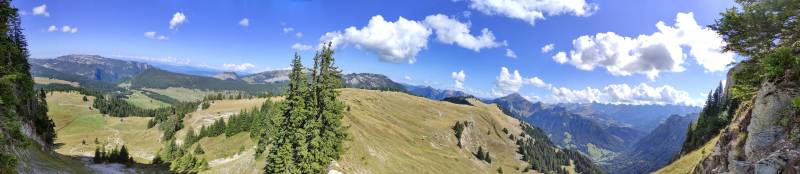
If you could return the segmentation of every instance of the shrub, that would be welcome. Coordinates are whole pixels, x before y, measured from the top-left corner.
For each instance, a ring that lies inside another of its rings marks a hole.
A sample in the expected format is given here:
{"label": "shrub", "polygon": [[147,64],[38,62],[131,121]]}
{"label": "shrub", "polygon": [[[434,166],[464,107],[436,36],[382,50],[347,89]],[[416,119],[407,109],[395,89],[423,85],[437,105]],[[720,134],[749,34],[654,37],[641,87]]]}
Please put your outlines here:
{"label": "shrub", "polygon": [[734,83],[731,88],[730,95],[733,99],[740,101],[745,101],[751,99],[756,93],[761,82],[763,78],[760,74],[761,74],[761,68],[756,62],[751,60],[752,61],[744,61],[740,63],[741,69],[735,70],[732,76]]}
{"label": "shrub", "polygon": [[769,79],[773,79],[775,78],[782,77],[787,69],[800,69],[800,57],[796,56],[791,48],[781,47],[782,48],[777,48],[770,53],[765,56],[761,61],[762,68],[764,72],[764,76]]}

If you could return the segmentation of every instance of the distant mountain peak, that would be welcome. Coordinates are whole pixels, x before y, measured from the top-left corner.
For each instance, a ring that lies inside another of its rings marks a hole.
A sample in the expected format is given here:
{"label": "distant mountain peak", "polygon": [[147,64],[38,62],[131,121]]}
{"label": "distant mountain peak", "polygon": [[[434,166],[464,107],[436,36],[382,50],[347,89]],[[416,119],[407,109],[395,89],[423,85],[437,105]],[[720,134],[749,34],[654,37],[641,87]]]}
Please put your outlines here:
{"label": "distant mountain peak", "polygon": [[212,77],[222,80],[239,80],[239,76],[234,72],[221,72],[217,74]]}

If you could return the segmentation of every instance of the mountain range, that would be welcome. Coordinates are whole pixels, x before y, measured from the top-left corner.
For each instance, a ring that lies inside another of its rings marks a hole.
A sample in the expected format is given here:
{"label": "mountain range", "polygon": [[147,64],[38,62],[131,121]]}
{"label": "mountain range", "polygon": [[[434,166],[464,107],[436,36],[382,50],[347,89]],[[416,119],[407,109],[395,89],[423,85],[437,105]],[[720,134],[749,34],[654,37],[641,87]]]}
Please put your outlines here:
{"label": "mountain range", "polygon": [[[614,173],[634,173],[656,169],[675,157],[674,148],[681,146],[675,144],[685,129],[690,117],[672,118],[668,114],[686,115],[700,109],[696,107],[671,105],[619,105],[594,103],[584,104],[568,103],[548,104],[530,101],[515,93],[495,99],[484,99],[483,102],[497,105],[504,113],[541,129],[554,144],[564,148],[575,149],[588,156]],[[288,70],[276,70],[240,76],[232,72],[220,72],[212,77],[186,74],[173,72],[144,63],[85,55],[69,55],[51,59],[31,59],[33,76],[48,77],[76,82],[85,88],[95,88],[120,90],[133,89],[164,89],[172,87],[212,91],[237,91],[251,93],[280,93],[288,80]],[[473,98],[468,93],[454,90],[438,89],[428,86],[419,86],[397,83],[384,75],[368,73],[352,73],[343,75],[343,86],[350,88],[355,88],[402,92],[434,100],[443,100],[460,104],[469,104],[468,99]],[[671,142],[665,142],[658,137],[674,137]],[[659,150],[652,150],[647,146],[659,145]]]}

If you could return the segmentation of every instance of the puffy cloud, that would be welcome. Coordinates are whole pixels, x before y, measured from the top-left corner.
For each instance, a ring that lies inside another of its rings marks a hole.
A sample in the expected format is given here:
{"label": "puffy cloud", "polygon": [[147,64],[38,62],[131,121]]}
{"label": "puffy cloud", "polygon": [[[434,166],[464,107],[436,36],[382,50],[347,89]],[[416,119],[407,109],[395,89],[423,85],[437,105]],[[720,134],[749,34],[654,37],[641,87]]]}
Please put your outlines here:
{"label": "puffy cloud", "polygon": [[541,48],[541,52],[543,53],[547,53],[553,50],[554,48],[554,44],[550,43],[552,44],[547,44]]}
{"label": "puffy cloud", "polygon": [[144,35],[146,38],[154,39],[158,36],[156,36],[157,33],[153,31],[148,31],[150,32],[145,32]]}
{"label": "puffy cloud", "polygon": [[298,43],[296,43],[292,45],[291,48],[298,51],[306,51],[312,49],[312,46]]}
{"label": "puffy cloud", "polygon": [[297,32],[296,31],[295,36],[299,38],[303,37],[304,34],[301,32]]}
{"label": "puffy cloud", "polygon": [[517,58],[517,56],[514,51],[510,49],[506,49],[506,54],[504,54],[508,57],[513,58]]}
{"label": "puffy cloud", "polygon": [[50,15],[46,8],[47,8],[46,4],[42,4],[42,5],[34,7],[32,10],[34,16],[40,15],[42,16],[49,17]]}
{"label": "puffy cloud", "polygon": [[481,35],[477,37],[470,34],[470,23],[463,23],[457,20],[441,14],[436,14],[425,17],[424,23],[435,31],[438,41],[443,43],[452,44],[454,43],[464,48],[470,49],[477,52],[484,48],[492,48],[500,46],[501,44],[495,41],[495,38],[491,31],[486,28],[481,30]]}
{"label": "puffy cloud", "polygon": [[551,58],[553,59],[553,60],[558,63],[563,64],[567,62],[568,60],[567,56],[565,52],[559,52]]}
{"label": "puffy cloud", "polygon": [[385,21],[381,15],[376,15],[371,18],[367,26],[361,28],[351,27],[347,28],[343,31],[328,32],[321,37],[322,42],[332,41],[335,47],[352,44],[361,49],[365,49],[375,53],[384,61],[395,63],[406,61],[414,64],[416,55],[422,50],[427,48],[428,37],[432,33],[429,29],[419,22],[399,17],[396,22]]}
{"label": "puffy cloud", "polygon": [[168,38],[167,37],[162,35],[158,36],[157,33],[158,32],[153,31],[149,31],[144,33],[144,37],[151,39],[164,40],[168,40]]}
{"label": "puffy cloud", "polygon": [[242,19],[237,23],[241,26],[244,27],[248,27],[250,23],[249,19],[248,18],[244,18]]}
{"label": "puffy cloud", "polygon": [[63,26],[61,31],[65,33],[74,33],[78,32],[78,28],[74,27],[66,26],[67,25]]}
{"label": "puffy cloud", "polygon": [[246,71],[253,70],[255,67],[256,66],[250,63],[244,63],[242,64],[223,64],[223,67],[228,70],[237,71]]}
{"label": "puffy cloud", "polygon": [[559,88],[552,88],[551,90],[552,94],[552,98],[554,102],[577,103],[583,103],[598,102],[602,94],[600,90],[594,88],[588,87],[584,89],[576,90],[569,89],[567,88],[561,87]]}
{"label": "puffy cloud", "polygon": [[286,27],[282,28],[283,33],[286,34],[290,32],[294,31],[294,28],[290,27]]}
{"label": "puffy cloud", "polygon": [[721,48],[724,44],[720,36],[711,30],[700,26],[695,21],[692,13],[678,13],[675,27],[668,26],[662,22],[655,24],[659,31],[648,35],[640,35],[636,38],[620,36],[612,32],[598,33],[593,36],[585,35],[573,40],[573,48],[570,52],[569,60],[561,56],[553,57],[555,61],[561,63],[569,63],[582,70],[592,70],[597,67],[603,67],[611,74],[617,76],[629,76],[633,74],[643,74],[652,80],[656,78],[660,72],[681,72],[685,70],[683,66],[686,57],[681,46],[689,46],[691,55],[707,70],[711,72],[724,70],[725,66],[734,61],[732,53],[723,53]]}
{"label": "puffy cloud", "polygon": [[176,12],[173,16],[169,23],[169,28],[172,29],[177,29],[178,26],[186,22],[187,21],[187,17],[181,12]]}
{"label": "puffy cloud", "polygon": [[687,105],[699,106],[702,102],[691,98],[688,92],[680,90],[668,85],[665,85],[656,87],[650,86],[644,83],[635,86],[631,86],[627,84],[612,84],[600,89],[589,87],[583,89],[575,90],[562,87],[550,89],[552,93],[551,98],[554,102],[579,103],[585,103],[594,102],[618,104],[631,104],[636,105],[651,104],[662,105],[666,104]]}
{"label": "puffy cloud", "polygon": [[533,78],[526,79],[525,83],[528,84],[530,84],[536,87],[543,88],[551,88],[551,85],[545,82],[541,79],[538,77],[531,77]]}
{"label": "puffy cloud", "polygon": [[513,70],[513,74],[505,67],[501,67],[500,74],[496,77],[495,86],[491,92],[493,96],[504,96],[509,94],[518,92],[523,85],[523,81],[522,77],[517,70]]}
{"label": "puffy cloud", "polygon": [[[485,48],[493,48],[506,45],[506,42],[497,42],[495,37],[489,29],[485,28],[481,30],[481,35],[477,36],[470,34],[470,23],[463,23],[453,18],[440,14],[436,14],[427,16],[424,21],[415,21],[399,17],[397,21],[387,21],[380,15],[373,16],[370,20],[367,26],[361,28],[349,27],[342,31],[334,31],[323,34],[319,39],[324,43],[333,42],[334,48],[347,45],[355,45],[355,47],[376,53],[384,61],[395,63],[406,61],[413,64],[416,60],[416,55],[422,50],[426,49],[429,36],[435,32],[438,41],[447,44],[454,44],[477,52]],[[285,33],[292,31],[292,28],[284,28]],[[513,51],[506,51],[508,56],[517,56],[508,52],[513,53]],[[298,37],[302,36],[301,32]]]}
{"label": "puffy cloud", "polygon": [[52,25],[48,27],[47,31],[50,32],[54,32],[58,31],[57,27],[53,25]]}
{"label": "puffy cloud", "polygon": [[458,72],[453,72],[452,71],[451,76],[455,83],[455,88],[460,89],[464,89],[464,84],[463,84],[465,80],[466,76],[463,70],[462,70]]}
{"label": "puffy cloud", "polygon": [[630,86],[626,84],[613,84],[604,88],[605,93],[609,96],[609,103],[631,104],[674,104],[693,105],[697,105],[701,102],[696,101],[690,97],[688,92],[675,89],[674,87],[667,85],[656,87],[652,87],[644,83],[642,83],[636,86]]}
{"label": "puffy cloud", "polygon": [[535,76],[530,78],[526,78],[520,75],[519,70],[514,70],[512,74],[506,67],[501,67],[500,74],[496,77],[495,86],[492,90],[491,95],[496,96],[494,97],[504,96],[509,94],[518,92],[520,88],[524,85],[531,85],[535,87],[541,88],[552,89],[552,85],[545,82],[540,78]]}
{"label": "puffy cloud", "polygon": [[404,75],[404,80],[409,81],[413,81],[413,78],[407,75],[405,77]]}
{"label": "puffy cloud", "polygon": [[589,16],[598,9],[598,5],[588,3],[584,0],[470,0],[470,4],[469,7],[488,15],[500,15],[515,19],[523,20],[531,25],[534,25],[536,20],[545,19],[545,15],[549,16],[553,16],[565,14],[571,14],[577,16]]}

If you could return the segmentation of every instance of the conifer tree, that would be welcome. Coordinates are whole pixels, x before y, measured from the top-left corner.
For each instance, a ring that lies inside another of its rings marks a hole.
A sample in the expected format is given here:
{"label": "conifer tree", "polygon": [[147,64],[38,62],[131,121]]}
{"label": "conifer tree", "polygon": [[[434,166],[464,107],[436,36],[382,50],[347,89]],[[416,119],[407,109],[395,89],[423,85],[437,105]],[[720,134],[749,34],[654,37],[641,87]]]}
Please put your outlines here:
{"label": "conifer tree", "polygon": [[292,69],[290,75],[290,81],[287,90],[287,95],[285,100],[282,104],[282,113],[276,116],[272,119],[273,123],[276,127],[275,137],[272,141],[272,147],[268,156],[267,166],[265,167],[266,173],[301,173],[295,160],[299,157],[308,157],[307,147],[305,140],[306,135],[304,130],[301,129],[308,113],[305,100],[307,88],[306,76],[303,72],[303,67],[299,55],[295,54],[292,64]]}

